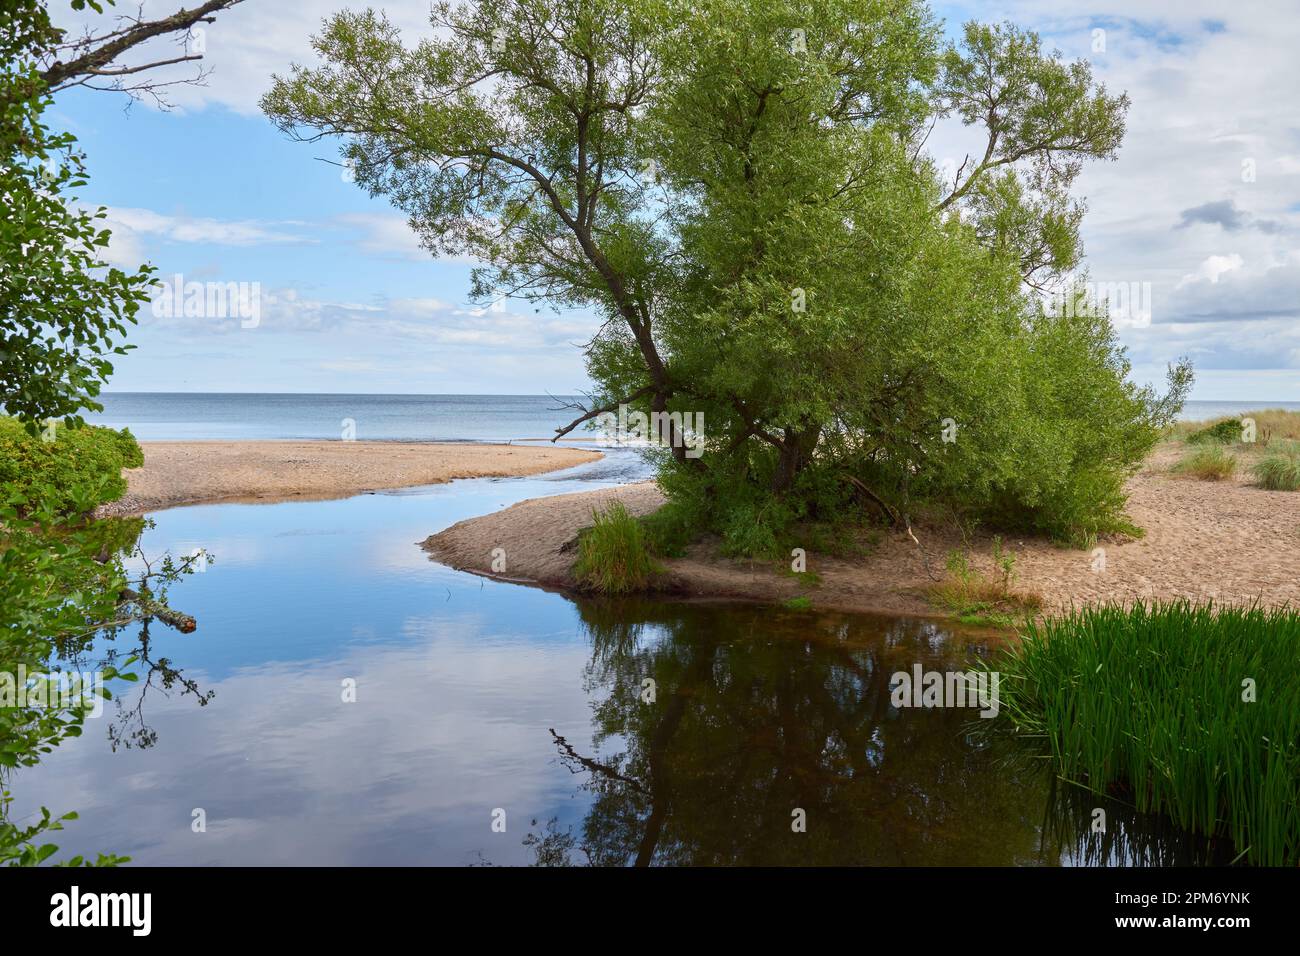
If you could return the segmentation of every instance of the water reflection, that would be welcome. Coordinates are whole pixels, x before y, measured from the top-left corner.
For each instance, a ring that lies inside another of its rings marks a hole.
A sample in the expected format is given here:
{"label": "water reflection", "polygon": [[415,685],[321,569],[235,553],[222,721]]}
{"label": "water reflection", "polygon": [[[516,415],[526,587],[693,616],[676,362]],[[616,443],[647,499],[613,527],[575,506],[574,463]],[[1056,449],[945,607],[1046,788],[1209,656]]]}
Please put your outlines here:
{"label": "water reflection", "polygon": [[[17,815],[76,808],[81,817],[60,835],[61,855],[113,851],[145,864],[703,864],[1065,864],[1198,862],[1193,853],[1108,804],[1109,838],[1090,833],[1093,799],[1059,800],[1043,768],[971,735],[972,710],[897,710],[889,704],[888,677],[919,662],[929,669],[964,668],[988,647],[930,624],[739,606],[588,601],[458,573],[428,560],[414,542],[458,520],[537,495],[590,488],[607,467],[532,479],[466,482],[334,501],[190,507],[160,513],[143,541],[149,553],[207,548],[218,561],[176,589],[173,602],[199,620],[199,631],[185,636],[153,624],[137,647],[153,678],[127,696],[110,727],[94,726],[12,780]],[[101,659],[129,646],[120,638],[85,651]],[[207,831],[191,830],[194,809],[205,810]],[[806,814],[806,833],[790,829],[795,808]],[[343,702],[344,680],[356,682],[356,703]],[[491,828],[498,808],[508,817],[506,833]],[[643,701],[646,679],[654,680],[655,702]]]}
{"label": "water reflection", "polygon": [[[553,732],[557,754],[591,797],[591,808],[577,832],[549,819],[524,838],[539,865],[1023,865],[1053,863],[1144,865],[1209,862],[1204,845],[1077,788],[1062,787],[1018,747],[989,740],[974,727],[972,710],[899,710],[890,701],[889,676],[920,662],[925,669],[962,669],[990,649],[978,640],[964,640],[928,623],[839,615],[810,616],[771,608],[667,605],[640,602],[583,602],[580,611],[593,643],[586,684],[593,699],[597,746],[614,745],[605,756],[587,755]],[[1108,829],[1094,834],[1090,825],[1099,806],[1107,813]],[[806,832],[797,832],[794,816],[807,820]]]}

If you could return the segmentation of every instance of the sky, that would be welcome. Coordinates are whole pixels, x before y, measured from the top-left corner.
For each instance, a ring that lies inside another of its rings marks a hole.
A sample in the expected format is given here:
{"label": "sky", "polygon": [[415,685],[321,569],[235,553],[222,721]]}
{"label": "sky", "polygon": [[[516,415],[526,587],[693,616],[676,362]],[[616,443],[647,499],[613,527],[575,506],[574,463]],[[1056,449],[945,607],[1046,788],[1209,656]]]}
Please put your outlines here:
{"label": "sky", "polygon": [[[556,312],[511,299],[485,307],[470,300],[470,261],[436,259],[420,248],[403,215],[350,182],[333,143],[295,143],[273,128],[256,106],[274,74],[314,61],[308,38],[345,0],[246,0],[203,30],[205,86],[171,86],[169,111],[110,92],[61,92],[47,118],[78,136],[92,178],[77,198],[109,209],[110,260],[128,268],[149,260],[168,281],[259,284],[258,322],[157,315],[147,306],[128,340],[138,348],[118,361],[110,391],[572,394],[588,389],[579,349],[597,325],[591,311]],[[1292,0],[981,0],[932,5],[951,37],[966,20],[1011,21],[1040,33],[1049,47],[1091,61],[1096,79],[1132,98],[1127,134],[1117,162],[1088,164],[1075,189],[1089,202],[1083,237],[1088,271],[1097,283],[1149,284],[1149,318],[1120,324],[1137,382],[1162,384],[1168,363],[1189,355],[1197,370],[1192,399],[1300,401],[1300,55],[1300,10]],[[427,0],[372,0],[413,40],[429,33]],[[938,162],[956,165],[975,145],[967,131],[954,124],[936,129],[927,146]],[[144,0],[146,17],[173,13],[180,0]],[[159,76],[178,80],[193,71],[182,64]],[[51,0],[57,15],[68,0]]]}

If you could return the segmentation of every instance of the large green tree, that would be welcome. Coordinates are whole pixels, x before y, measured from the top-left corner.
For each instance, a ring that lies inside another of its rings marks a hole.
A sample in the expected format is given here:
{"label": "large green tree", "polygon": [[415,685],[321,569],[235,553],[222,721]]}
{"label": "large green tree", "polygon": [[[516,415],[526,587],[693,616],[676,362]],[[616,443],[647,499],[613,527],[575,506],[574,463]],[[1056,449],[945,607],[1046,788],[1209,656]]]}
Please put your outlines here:
{"label": "large green tree", "polygon": [[[477,256],[476,292],[595,308],[605,320],[585,350],[599,392],[574,425],[625,404],[653,413],[704,413],[707,452],[691,456],[677,421],[665,421],[662,483],[679,503],[710,501],[704,518],[749,551],[770,547],[779,526],[795,518],[831,513],[862,493],[894,520],[914,498],[942,496],[968,510],[1070,536],[1122,527],[1123,483],[1181,400],[1189,372],[1176,368],[1169,397],[1134,387],[1104,308],[1062,316],[1044,310],[1034,291],[1062,287],[1080,264],[1081,203],[1070,191],[1083,162],[1116,155],[1128,102],[1094,81],[1088,66],[1044,51],[1038,36],[1011,26],[968,25],[960,46],[946,46],[925,4],[903,0],[758,3],[754,0],[486,0],[476,5],[436,5],[433,38],[408,46],[380,12],[338,13],[314,40],[321,64],[277,78],[262,107],[277,125],[299,139],[338,137],[359,184],[403,209],[429,250]],[[986,145],[949,173],[925,152],[927,132],[939,121],[977,129]]]}

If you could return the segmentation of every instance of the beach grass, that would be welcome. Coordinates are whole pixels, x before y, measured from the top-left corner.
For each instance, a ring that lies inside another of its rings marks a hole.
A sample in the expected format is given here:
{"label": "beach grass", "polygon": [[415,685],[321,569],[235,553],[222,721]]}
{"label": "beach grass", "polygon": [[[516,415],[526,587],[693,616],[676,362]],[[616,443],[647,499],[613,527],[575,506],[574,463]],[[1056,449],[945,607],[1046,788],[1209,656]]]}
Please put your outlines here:
{"label": "beach grass", "polygon": [[1252,465],[1252,473],[1258,486],[1268,490],[1289,491],[1300,491],[1300,455],[1293,451],[1289,453],[1271,454]]}
{"label": "beach grass", "polygon": [[1243,413],[1239,416],[1228,416],[1200,421],[1181,421],[1172,425],[1166,436],[1193,444],[1241,444],[1246,433],[1244,422],[1248,418],[1254,425],[1254,440],[1244,444],[1267,447],[1272,443],[1282,441],[1300,441],[1300,411],[1281,409],[1262,409]]}
{"label": "beach grass", "polygon": [[1300,611],[1175,603],[1095,606],[1026,625],[1020,643],[984,665],[1001,674],[1001,716],[1021,736],[1042,746],[1062,777],[1094,791],[1123,799],[1140,811],[1165,814],[1181,828],[1207,836],[1230,838],[1243,860],[1262,865],[1296,865],[1300,860],[1300,624]]}
{"label": "beach grass", "polygon": [[1196,449],[1185,456],[1170,469],[1173,473],[1204,480],[1217,481],[1231,477],[1236,472],[1237,458],[1217,445],[1208,445]]}
{"label": "beach grass", "polygon": [[574,577],[582,587],[605,594],[626,594],[646,589],[657,569],[648,548],[647,537],[642,522],[630,514],[621,502],[612,501],[603,510],[593,509],[593,525],[580,533],[577,557],[573,570]]}

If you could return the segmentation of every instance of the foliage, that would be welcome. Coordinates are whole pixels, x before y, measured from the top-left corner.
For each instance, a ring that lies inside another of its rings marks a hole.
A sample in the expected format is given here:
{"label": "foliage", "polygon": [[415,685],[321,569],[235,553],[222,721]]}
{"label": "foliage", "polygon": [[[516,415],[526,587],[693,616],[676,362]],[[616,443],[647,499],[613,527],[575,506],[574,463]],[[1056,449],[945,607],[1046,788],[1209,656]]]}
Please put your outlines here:
{"label": "foliage", "polygon": [[1062,776],[1097,793],[1120,791],[1139,811],[1165,813],[1179,826],[1205,835],[1227,835],[1249,862],[1266,865],[1295,865],[1300,859],[1300,683],[1294,663],[1300,651],[1300,613],[1291,609],[1231,608],[1178,602],[1148,605],[1140,602],[1131,607],[1096,607],[1026,625],[1022,643],[986,665],[1001,674],[1001,715],[1005,725],[1045,748]]}
{"label": "foliage", "polygon": [[1240,419],[1231,418],[1221,420],[1191,433],[1186,437],[1185,441],[1190,444],[1231,444],[1241,440],[1243,425]]}
{"label": "foliage", "polygon": [[101,409],[94,399],[113,368],[109,356],[124,353],[127,347],[113,344],[134,320],[141,302],[147,299],[153,269],[144,265],[132,274],[111,266],[103,259],[110,233],[102,227],[106,209],[86,210],[68,193],[87,184],[83,159],[71,134],[51,134],[41,118],[50,101],[38,76],[37,59],[61,38],[39,0],[18,0],[0,12],[0,191],[7,212],[0,223],[0,408],[25,419],[34,433],[37,421],[54,416],[79,422],[82,408]]}
{"label": "foliage", "polygon": [[651,553],[659,557],[672,558],[685,556],[687,546],[699,536],[706,523],[706,507],[704,502],[686,497],[670,499],[664,505],[640,518],[647,547]]}
{"label": "foliage", "polygon": [[1203,480],[1217,481],[1231,477],[1236,471],[1237,460],[1233,455],[1217,445],[1199,448],[1184,457],[1171,468],[1174,473],[1185,475]]}
{"label": "foliage", "polygon": [[574,567],[574,578],[585,587],[605,594],[621,594],[646,589],[656,569],[648,550],[642,524],[628,512],[620,501],[612,501],[602,510],[593,509],[593,525],[582,533],[578,547],[578,557]]}
{"label": "foliage", "polygon": [[[1032,291],[1073,291],[1083,205],[1069,193],[1084,161],[1116,156],[1128,103],[1093,80],[1089,66],[1047,53],[1036,35],[1009,25],[967,25],[958,46],[948,46],[927,7],[916,0],[827,0],[812,7],[783,0],[503,0],[433,8],[436,37],[410,49],[381,13],[340,13],[312,41],[322,64],[277,77],[261,106],[279,128],[303,140],[337,137],[360,186],[402,208],[430,251],[474,255],[479,295],[517,295],[558,307],[587,305],[607,319],[584,352],[598,390],[586,421],[602,409],[704,414],[705,454],[688,456],[678,424],[663,427],[660,481],[671,499],[706,501],[699,529],[720,532],[728,553],[773,555],[796,522],[841,520],[861,503],[846,475],[902,511],[940,499],[994,522],[1074,540],[1126,530],[1124,482],[1176,415],[1191,381],[1186,363],[1171,369],[1167,396],[1135,387],[1104,306],[1055,314]],[[923,150],[926,130],[943,115],[984,130],[988,149],[950,175]]]}
{"label": "foliage", "polygon": [[1258,485],[1269,490],[1292,491],[1300,490],[1300,453],[1270,455],[1252,465],[1252,472]]}
{"label": "foliage", "polygon": [[36,435],[32,435],[19,420],[0,416],[0,486],[6,494],[41,503],[59,514],[74,515],[89,512],[100,504],[116,500],[126,491],[126,481],[121,473],[123,469],[141,467],[144,455],[130,432],[94,426],[64,427],[62,423],[49,423]]}

